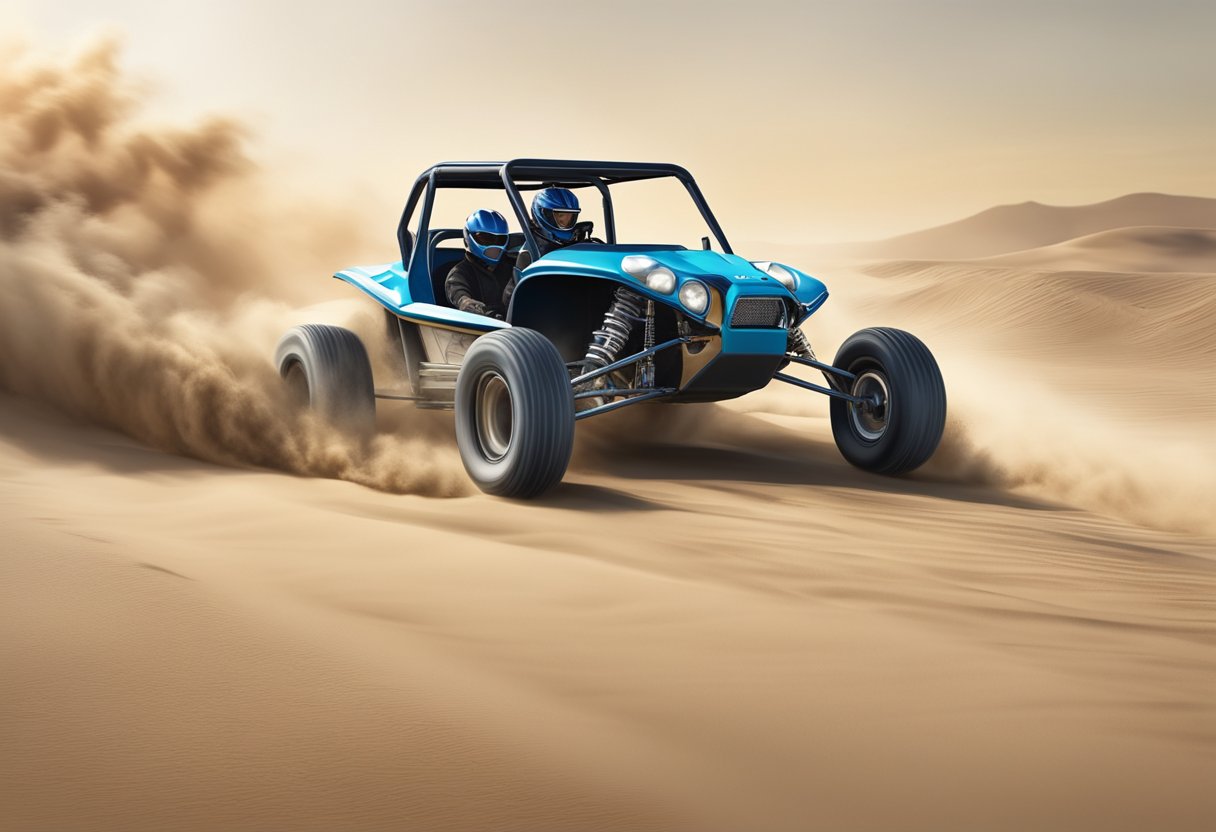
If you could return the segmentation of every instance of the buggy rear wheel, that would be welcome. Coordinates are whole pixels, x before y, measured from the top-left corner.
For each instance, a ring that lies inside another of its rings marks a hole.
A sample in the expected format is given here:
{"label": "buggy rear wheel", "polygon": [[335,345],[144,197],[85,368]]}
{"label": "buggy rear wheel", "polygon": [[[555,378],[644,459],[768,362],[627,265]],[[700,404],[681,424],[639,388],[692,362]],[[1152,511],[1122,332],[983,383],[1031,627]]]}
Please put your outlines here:
{"label": "buggy rear wheel", "polygon": [[293,403],[300,408],[311,408],[328,421],[341,429],[361,435],[370,435],[375,429],[375,394],[371,366],[365,349],[359,338],[351,331],[335,326],[308,324],[292,328],[281,339],[276,349],[276,365]]}
{"label": "buggy rear wheel", "polygon": [[846,460],[857,467],[877,473],[895,475],[911,471],[926,462],[938,447],[944,428],[946,413],[946,393],[941,373],[930,351],[919,339],[907,332],[889,328],[872,328],[859,331],[848,338],[837,353],[834,366],[855,374],[848,392],[864,401],[860,404],[833,397],[830,407],[833,434],[839,450]]}
{"label": "buggy rear wheel", "polygon": [[459,372],[455,394],[456,438],[466,471],[480,489],[493,495],[516,498],[537,497],[562,480],[572,454],[575,418],[574,401],[564,361],[552,343],[537,331],[512,327],[481,335],[469,349]]}

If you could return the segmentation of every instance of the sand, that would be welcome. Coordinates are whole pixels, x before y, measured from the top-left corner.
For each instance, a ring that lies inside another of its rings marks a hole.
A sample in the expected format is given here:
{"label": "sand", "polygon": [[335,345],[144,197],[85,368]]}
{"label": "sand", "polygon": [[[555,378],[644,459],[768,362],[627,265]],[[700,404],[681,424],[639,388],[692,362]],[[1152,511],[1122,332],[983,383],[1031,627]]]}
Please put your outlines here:
{"label": "sand", "polygon": [[[1216,385],[1211,226],[1186,198],[1155,217],[1090,218],[1073,237],[1008,246],[960,260],[957,247],[815,267],[834,293],[807,331],[825,358],[855,327],[906,325],[938,354],[950,392],[951,422],[940,454],[912,478],[880,479],[847,467],[831,443],[825,400],[774,387],[727,405],[637,408],[582,425],[570,476],[550,497],[527,505],[476,495],[459,469],[447,416],[385,405],[377,443],[365,447],[284,412],[266,357],[280,326],[319,316],[371,326],[358,301],[308,308],[305,288],[263,278],[261,237],[284,243],[274,212],[227,213],[256,187],[223,126],[167,135],[132,132],[103,93],[118,81],[102,53],[72,69],[0,84],[10,118],[0,142],[7,198],[0,217],[0,829],[851,830],[1207,830],[1216,825]],[[1007,222],[1003,239],[1037,240],[1038,227]],[[74,93],[38,98],[39,83]]]}
{"label": "sand", "polygon": [[388,495],[346,483],[227,470],[171,458],[6,400],[3,409],[2,682],[0,798],[6,828],[708,829],[889,828],[1203,828],[1212,822],[1214,562],[1210,543],[980,488],[910,481],[873,481],[844,467],[824,443],[788,435],[792,453],[774,457],[742,447],[667,447],[579,473],[549,501],[528,507],[481,497],[447,500]]}
{"label": "sand", "polygon": [[[822,401],[772,389],[721,408],[652,409],[584,433],[568,484],[533,506],[474,496],[450,499],[390,494],[346,482],[220,467],[161,452],[10,395],[0,401],[0,500],[4,529],[0,623],[0,827],[18,829],[807,829],[1204,829],[1216,819],[1211,783],[1216,754],[1216,558],[1211,535],[1128,520],[1099,492],[1089,510],[1041,496],[1052,481],[1001,486],[1018,472],[995,447],[949,447],[926,475],[893,481],[852,471],[833,450]],[[970,343],[967,356],[942,352],[947,369],[965,360],[998,367],[1044,355],[1053,329],[1062,362],[1042,372],[1039,404],[1052,411],[1044,390],[1085,400],[1101,429],[1146,429],[1147,414],[1121,415],[1122,392],[1100,342],[1063,324],[1085,321],[1096,284],[1134,310],[1158,295],[1102,273],[1068,291],[1061,274],[941,262],[879,265],[843,272],[842,314],[884,309],[914,319],[938,316],[943,344]],[[1176,326],[1164,327],[1142,368],[1190,353],[1198,400],[1157,418],[1156,433],[1192,450],[1190,474],[1202,481],[1212,449],[1211,337],[1187,351]],[[1059,293],[1035,327],[1029,313],[976,315],[1027,287]],[[1183,312],[1210,295],[1211,276],[1185,276],[1161,289]],[[690,440],[645,442],[651,425],[673,419],[700,423]],[[1099,369],[1085,391],[1060,388],[1071,364]],[[1138,453],[1127,470],[1151,485],[1157,466]],[[1190,513],[1211,512],[1208,486],[1191,494]],[[954,407],[977,395],[948,375]],[[1111,341],[1153,336],[1134,327]],[[1136,318],[1149,330],[1157,308]]]}

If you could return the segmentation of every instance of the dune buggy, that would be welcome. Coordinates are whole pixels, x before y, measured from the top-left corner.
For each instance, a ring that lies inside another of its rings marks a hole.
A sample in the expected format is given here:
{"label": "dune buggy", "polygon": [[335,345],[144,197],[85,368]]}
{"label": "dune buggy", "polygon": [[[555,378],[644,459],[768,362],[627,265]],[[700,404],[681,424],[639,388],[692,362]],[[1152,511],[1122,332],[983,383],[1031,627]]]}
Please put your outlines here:
{"label": "dune buggy", "polygon": [[[411,190],[398,225],[400,261],[346,269],[335,274],[382,304],[405,389],[376,391],[367,352],[356,334],[342,328],[310,324],[289,330],[275,352],[279,371],[295,400],[348,429],[372,431],[377,398],[412,401],[418,407],[454,410],[457,444],[468,474],[484,492],[520,499],[540,495],[562,479],[571,455],[576,422],[647,401],[679,403],[716,401],[744,395],[775,380],[829,396],[833,438],[846,461],[884,475],[908,472],[928,460],[941,440],[946,414],[946,394],[939,368],[925,344],[907,332],[888,328],[863,329],[845,340],[831,365],[818,360],[800,327],[829,297],[824,283],[788,265],[736,256],[691,174],[673,164],[518,159],[504,163],[440,163],[422,173]],[[443,286],[448,271],[463,254],[460,228],[431,227],[434,198],[443,188],[504,190],[522,231],[510,235],[508,257],[526,246],[533,262],[520,272],[505,320],[459,311],[447,303]],[[617,239],[612,193],[621,183],[674,177],[689,195],[713,239],[703,236],[700,250],[669,244],[622,244]],[[577,190],[602,200],[603,239],[593,239],[591,223],[580,223],[580,242],[541,255],[522,192],[554,185]],[[784,371],[793,363],[821,372],[826,383],[820,385]]]}

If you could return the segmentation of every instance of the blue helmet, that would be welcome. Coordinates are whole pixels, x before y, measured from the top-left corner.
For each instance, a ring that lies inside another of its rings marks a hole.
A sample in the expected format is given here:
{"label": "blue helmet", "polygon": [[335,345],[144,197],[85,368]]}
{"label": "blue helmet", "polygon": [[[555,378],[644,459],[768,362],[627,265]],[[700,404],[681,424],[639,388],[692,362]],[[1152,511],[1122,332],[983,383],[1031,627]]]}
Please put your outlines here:
{"label": "blue helmet", "polygon": [[580,209],[579,202],[575,194],[566,188],[556,187],[548,187],[539,191],[532,200],[531,207],[532,218],[544,237],[554,242],[568,242],[573,238],[574,228]]}
{"label": "blue helmet", "polygon": [[495,265],[501,260],[508,244],[509,230],[506,219],[499,212],[485,209],[479,209],[470,214],[465,221],[463,236],[467,248],[474,256],[490,265]]}

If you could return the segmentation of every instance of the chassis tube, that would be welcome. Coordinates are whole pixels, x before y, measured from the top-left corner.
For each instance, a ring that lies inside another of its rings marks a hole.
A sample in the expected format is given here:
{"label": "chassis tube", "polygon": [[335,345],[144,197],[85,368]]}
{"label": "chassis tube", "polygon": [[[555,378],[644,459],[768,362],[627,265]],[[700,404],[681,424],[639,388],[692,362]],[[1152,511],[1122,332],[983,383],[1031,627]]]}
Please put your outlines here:
{"label": "chassis tube", "polygon": [[863,400],[859,397],[829,388],[814,384],[784,373],[778,372],[774,374],[773,378],[799,387],[821,393],[835,398],[839,398],[850,402],[854,404],[862,404]]}
{"label": "chassis tube", "polygon": [[682,336],[662,343],[616,361],[601,368],[583,374],[571,380],[572,386],[577,386],[598,377],[630,365],[644,358],[666,349],[692,340],[691,336]]}
{"label": "chassis tube", "polygon": [[798,355],[788,354],[787,358],[793,362],[818,369],[826,374],[836,375],[851,381],[855,380],[856,376],[848,371],[838,368],[832,366],[816,360],[806,358]]}
{"label": "chassis tube", "polygon": [[642,394],[625,398],[583,411],[577,412],[575,416],[576,421],[624,407],[644,401],[671,395],[678,391],[674,388],[656,388]]}

